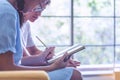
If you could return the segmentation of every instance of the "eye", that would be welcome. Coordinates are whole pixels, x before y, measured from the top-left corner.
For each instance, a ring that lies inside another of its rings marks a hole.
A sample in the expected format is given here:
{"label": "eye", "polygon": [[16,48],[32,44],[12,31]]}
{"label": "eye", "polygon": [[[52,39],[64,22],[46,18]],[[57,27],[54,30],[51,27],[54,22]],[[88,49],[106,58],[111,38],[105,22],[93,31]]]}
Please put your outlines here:
{"label": "eye", "polygon": [[39,5],[38,4],[35,8],[34,7],[32,11],[39,12],[41,12],[43,10],[41,6]]}

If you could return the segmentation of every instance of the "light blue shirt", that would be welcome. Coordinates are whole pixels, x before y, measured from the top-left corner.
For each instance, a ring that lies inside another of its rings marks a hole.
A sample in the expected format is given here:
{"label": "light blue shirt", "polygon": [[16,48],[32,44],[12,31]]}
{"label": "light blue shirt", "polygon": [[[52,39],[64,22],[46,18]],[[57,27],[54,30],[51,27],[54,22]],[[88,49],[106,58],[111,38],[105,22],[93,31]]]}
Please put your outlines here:
{"label": "light blue shirt", "polygon": [[20,60],[22,56],[22,50],[20,36],[20,28],[19,17],[17,12],[13,6],[6,0],[0,0],[0,54],[4,54],[5,52],[9,51],[13,52],[14,57],[14,61],[17,65]]}

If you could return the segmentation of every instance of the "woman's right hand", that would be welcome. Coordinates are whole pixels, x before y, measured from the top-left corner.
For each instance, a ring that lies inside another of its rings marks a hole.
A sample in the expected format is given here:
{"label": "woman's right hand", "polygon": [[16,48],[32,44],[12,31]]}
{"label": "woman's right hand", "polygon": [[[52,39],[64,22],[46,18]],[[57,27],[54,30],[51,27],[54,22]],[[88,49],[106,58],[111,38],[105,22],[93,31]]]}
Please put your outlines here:
{"label": "woman's right hand", "polygon": [[39,56],[45,58],[43,59],[48,60],[48,56],[51,55],[50,60],[54,55],[54,51],[55,47],[50,47],[46,48],[43,52],[39,54]]}
{"label": "woman's right hand", "polygon": [[57,60],[52,64],[51,65],[54,70],[64,68],[66,67],[69,61],[70,60],[64,61],[64,59],[69,56],[68,55],[66,52],[64,55]]}

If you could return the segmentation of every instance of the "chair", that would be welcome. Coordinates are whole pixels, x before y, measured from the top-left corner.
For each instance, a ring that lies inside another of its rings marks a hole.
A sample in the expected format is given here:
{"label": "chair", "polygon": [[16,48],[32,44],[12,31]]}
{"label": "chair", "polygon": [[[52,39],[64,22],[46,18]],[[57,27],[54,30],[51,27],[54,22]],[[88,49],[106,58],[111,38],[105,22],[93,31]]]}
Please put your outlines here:
{"label": "chair", "polygon": [[44,71],[36,71],[32,70],[34,71],[30,70],[32,71],[0,71],[0,80],[49,80],[49,78],[46,72]]}
{"label": "chair", "polygon": [[120,80],[120,71],[115,71],[114,74],[115,80]]}

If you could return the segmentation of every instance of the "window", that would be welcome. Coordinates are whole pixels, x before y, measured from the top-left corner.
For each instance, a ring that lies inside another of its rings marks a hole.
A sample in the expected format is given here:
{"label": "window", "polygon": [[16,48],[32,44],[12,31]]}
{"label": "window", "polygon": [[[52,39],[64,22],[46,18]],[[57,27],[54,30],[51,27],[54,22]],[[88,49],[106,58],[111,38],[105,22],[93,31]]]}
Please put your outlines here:
{"label": "window", "polygon": [[[84,65],[90,65],[109,64],[113,64],[114,62],[119,63],[120,63],[120,11],[119,7],[120,3],[120,0],[52,0],[51,3],[42,14],[42,15],[35,23],[31,23],[33,33],[39,35],[42,41],[49,46],[49,45],[53,45],[56,46],[56,52],[60,51],[61,50],[74,44],[78,44],[85,45],[87,49],[74,55],[74,58],[78,60]],[[42,46],[42,44],[35,39],[37,38],[34,38],[35,41],[38,46]]]}

